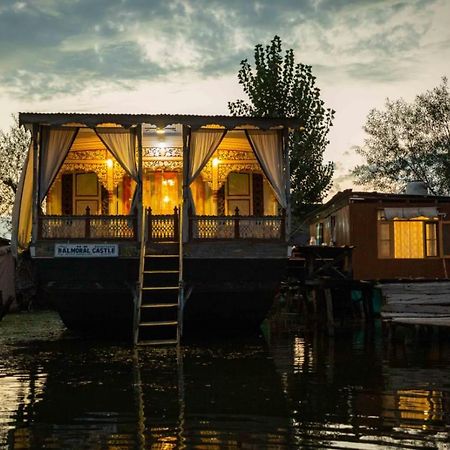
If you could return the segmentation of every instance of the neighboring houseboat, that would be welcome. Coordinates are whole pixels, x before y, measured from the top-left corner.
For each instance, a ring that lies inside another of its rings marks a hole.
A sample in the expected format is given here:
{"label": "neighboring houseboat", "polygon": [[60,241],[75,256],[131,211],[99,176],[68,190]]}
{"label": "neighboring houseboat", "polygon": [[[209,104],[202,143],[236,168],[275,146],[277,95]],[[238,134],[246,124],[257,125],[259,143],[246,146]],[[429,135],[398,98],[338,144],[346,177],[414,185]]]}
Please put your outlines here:
{"label": "neighboring houseboat", "polygon": [[311,243],[330,246],[354,246],[353,255],[353,278],[359,280],[432,279],[447,279],[450,272],[450,197],[443,197],[427,195],[426,191],[417,184],[409,186],[406,194],[388,194],[373,192],[355,192],[348,190],[338,193],[328,202],[308,216],[307,221],[310,227]]}
{"label": "neighboring houseboat", "polygon": [[199,331],[223,329],[254,329],[266,315],[286,264],[290,216],[287,141],[288,129],[300,126],[297,120],[218,116],[97,114],[58,114],[20,113],[20,123],[32,130],[32,140],[15,206],[13,235],[19,252],[28,250],[36,265],[40,286],[51,298],[65,323],[72,328],[101,329],[135,331],[135,340],[168,341],[178,340],[183,320],[186,330]]}

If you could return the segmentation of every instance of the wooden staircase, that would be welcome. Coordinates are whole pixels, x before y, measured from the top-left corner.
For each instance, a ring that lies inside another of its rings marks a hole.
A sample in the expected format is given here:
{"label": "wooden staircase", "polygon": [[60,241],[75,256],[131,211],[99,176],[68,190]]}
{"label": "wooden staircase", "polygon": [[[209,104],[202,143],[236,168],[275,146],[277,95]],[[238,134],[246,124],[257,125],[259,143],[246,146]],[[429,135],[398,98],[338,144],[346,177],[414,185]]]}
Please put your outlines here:
{"label": "wooden staircase", "polygon": [[176,211],[176,224],[173,237],[179,239],[170,241],[146,241],[141,248],[141,255],[139,285],[135,316],[134,343],[141,345],[179,345],[182,332],[182,301],[183,297],[182,274],[182,244],[178,234],[178,216]]}

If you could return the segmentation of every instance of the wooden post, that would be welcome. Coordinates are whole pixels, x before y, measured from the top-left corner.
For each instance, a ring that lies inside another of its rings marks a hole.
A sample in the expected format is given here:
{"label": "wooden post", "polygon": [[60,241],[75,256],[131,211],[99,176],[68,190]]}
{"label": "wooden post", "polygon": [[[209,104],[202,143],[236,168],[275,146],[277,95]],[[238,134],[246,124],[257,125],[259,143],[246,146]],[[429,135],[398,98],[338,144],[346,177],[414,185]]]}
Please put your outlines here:
{"label": "wooden post", "polygon": [[142,136],[142,123],[137,126],[137,139],[138,161],[138,184],[136,188],[137,190],[137,206],[138,210],[136,215],[138,219],[137,222],[137,232],[135,235],[135,239],[139,239],[140,243],[144,238],[144,230],[140,228],[143,228],[142,214],[144,206],[143,205],[143,159]]}
{"label": "wooden post", "polygon": [[138,211],[139,213],[139,207],[137,206],[135,206],[133,213],[133,235],[134,239],[137,239],[138,238],[139,228],[139,219],[138,221],[139,216]]}
{"label": "wooden post", "polygon": [[39,199],[39,156],[42,138],[42,132],[41,127],[37,124],[33,124],[33,129],[32,133],[33,139],[33,146],[32,150],[33,154],[33,187],[32,220],[32,242],[36,242],[38,231]]}
{"label": "wooden post", "polygon": [[287,230],[287,235],[289,238],[291,231],[291,180],[290,169],[289,146],[289,130],[286,126],[283,131],[283,144],[285,168],[285,188],[287,203],[286,220],[284,228],[285,232],[284,238],[286,239],[286,228]]}
{"label": "wooden post", "polygon": [[42,239],[42,227],[43,229],[42,217],[40,213],[37,218],[37,224],[38,228],[37,235],[38,239]]}
{"label": "wooden post", "polygon": [[147,218],[148,224],[147,228],[148,232],[147,233],[147,240],[151,240],[152,238],[152,209],[153,208],[149,207],[147,209]]}
{"label": "wooden post", "polygon": [[175,205],[174,210],[174,240],[178,240],[179,234],[179,222],[178,209]]}
{"label": "wooden post", "polygon": [[286,237],[286,209],[283,208],[281,211],[281,215],[280,232],[280,239],[283,241],[285,241]]}
{"label": "wooden post", "polygon": [[88,205],[86,208],[85,231],[85,236],[86,238],[90,238],[90,209]]}
{"label": "wooden post", "polygon": [[188,226],[189,224],[188,231],[188,237],[189,241],[192,240],[193,236],[193,215],[192,206],[190,205],[188,209]]}
{"label": "wooden post", "polygon": [[327,327],[328,333],[330,336],[334,335],[334,319],[333,304],[331,290],[330,288],[325,288],[324,291],[325,299],[326,303],[327,321]]}
{"label": "wooden post", "polygon": [[234,238],[236,239],[240,238],[239,218],[239,208],[237,207],[235,208],[234,223]]}
{"label": "wooden post", "polygon": [[183,242],[186,242],[187,240],[192,238],[192,211],[190,211],[189,198],[189,186],[188,182],[189,174],[189,158],[190,136],[190,131],[186,125],[183,125],[183,188],[182,197],[183,201],[181,207],[182,209],[181,214],[183,214],[183,218],[182,223],[183,223],[182,238]]}

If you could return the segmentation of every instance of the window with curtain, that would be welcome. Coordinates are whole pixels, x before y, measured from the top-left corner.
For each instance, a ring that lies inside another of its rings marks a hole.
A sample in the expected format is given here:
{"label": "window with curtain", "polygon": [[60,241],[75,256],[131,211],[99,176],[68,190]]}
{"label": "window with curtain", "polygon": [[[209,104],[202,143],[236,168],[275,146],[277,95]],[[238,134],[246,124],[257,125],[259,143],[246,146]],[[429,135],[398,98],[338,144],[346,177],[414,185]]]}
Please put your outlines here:
{"label": "window with curtain", "polygon": [[438,233],[437,231],[438,221],[431,221],[426,218],[416,218],[407,220],[399,219],[389,220],[379,217],[378,226],[378,257],[383,258],[406,259],[422,259],[428,257],[438,257]]}

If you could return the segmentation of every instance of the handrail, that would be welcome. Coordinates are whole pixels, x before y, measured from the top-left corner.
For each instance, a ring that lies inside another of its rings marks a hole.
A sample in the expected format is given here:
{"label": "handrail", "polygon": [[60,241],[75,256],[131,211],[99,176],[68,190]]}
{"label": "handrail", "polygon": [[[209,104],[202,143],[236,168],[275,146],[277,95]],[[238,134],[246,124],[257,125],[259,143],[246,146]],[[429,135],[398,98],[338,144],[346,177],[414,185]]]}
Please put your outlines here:
{"label": "handrail", "polygon": [[124,215],[93,215],[88,214],[84,215],[40,215],[38,218],[38,239],[57,239],[61,238],[78,239],[99,239],[103,238],[112,239],[124,239],[133,240],[137,239],[137,222],[138,218],[136,214]]}
{"label": "handrail", "polygon": [[146,209],[141,207],[141,235],[139,269],[139,276],[137,284],[137,293],[138,295],[134,297],[135,302],[134,309],[133,332],[133,341],[136,346],[138,337],[138,330],[140,318],[140,313],[142,301],[142,288],[144,279],[145,257],[147,238],[147,232]]}
{"label": "handrail", "polygon": [[190,238],[196,240],[235,239],[245,239],[285,241],[285,218],[283,215],[279,216],[241,216],[237,208],[234,215],[222,216],[192,215],[189,217],[190,223]]}
{"label": "handrail", "polygon": [[180,342],[180,339],[183,333],[183,326],[184,304],[184,291],[183,268],[183,221],[182,206],[179,206],[178,211],[178,228],[179,250],[179,286],[178,313],[178,331],[179,335],[177,341]]}

